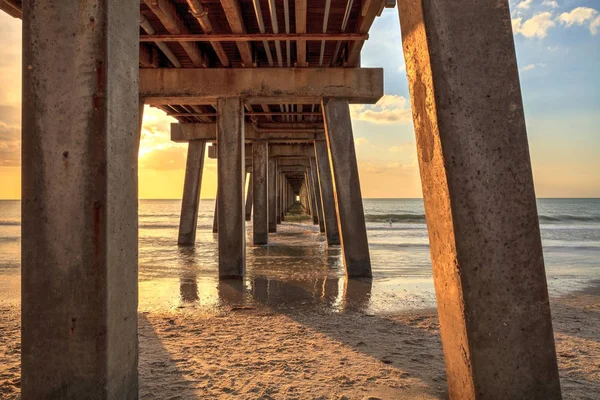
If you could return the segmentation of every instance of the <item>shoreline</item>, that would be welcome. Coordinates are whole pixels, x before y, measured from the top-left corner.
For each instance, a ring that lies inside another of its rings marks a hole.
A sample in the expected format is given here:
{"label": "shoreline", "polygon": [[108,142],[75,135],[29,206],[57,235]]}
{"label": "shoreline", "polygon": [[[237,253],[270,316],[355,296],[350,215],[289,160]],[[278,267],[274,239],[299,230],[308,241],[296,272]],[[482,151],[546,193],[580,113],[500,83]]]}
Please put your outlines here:
{"label": "shoreline", "polygon": [[[141,399],[189,399],[200,398],[281,399],[354,399],[373,398],[442,399],[447,397],[445,375],[436,309],[425,309],[382,315],[354,311],[332,312],[310,308],[276,309],[261,305],[244,307],[231,306],[212,311],[190,308],[138,312],[140,350],[139,366]],[[593,393],[600,393],[600,281],[591,281],[588,288],[550,299],[563,395],[563,399],[593,399]],[[18,398],[19,387],[20,315],[18,304],[1,301],[0,306],[0,398]]]}

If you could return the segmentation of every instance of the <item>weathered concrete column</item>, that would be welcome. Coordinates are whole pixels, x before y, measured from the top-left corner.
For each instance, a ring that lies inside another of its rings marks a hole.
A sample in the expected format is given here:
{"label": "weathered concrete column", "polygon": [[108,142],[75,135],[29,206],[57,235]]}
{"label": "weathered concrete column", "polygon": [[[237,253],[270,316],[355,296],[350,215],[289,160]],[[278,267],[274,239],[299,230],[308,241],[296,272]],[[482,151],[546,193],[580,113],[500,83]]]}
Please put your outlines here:
{"label": "weathered concrete column", "polygon": [[331,173],[328,155],[327,145],[325,141],[315,141],[315,153],[320,186],[320,195],[323,209],[326,238],[328,246],[335,245],[340,245],[337,214],[335,204]]}
{"label": "weathered concrete column", "polygon": [[213,227],[212,232],[214,233],[218,233],[218,189],[215,198],[215,204],[213,218]]}
{"label": "weathered concrete column", "polygon": [[281,172],[280,177],[281,187],[280,192],[281,190],[280,197],[280,219],[282,223],[285,219],[286,210],[285,203],[285,193],[286,183],[285,174]]}
{"label": "weathered concrete column", "polygon": [[531,399],[560,399],[561,395],[533,182],[508,1],[483,2],[435,0],[431,1],[410,0],[398,2],[411,99],[427,220],[442,339],[445,357],[450,397],[458,399],[524,398]]}
{"label": "weathered concrete column", "polygon": [[22,213],[22,260],[21,399],[138,399],[137,361],[138,357],[137,326],[137,219],[138,209],[137,186],[137,157],[139,141],[138,40],[139,4],[134,2],[75,0],[43,2],[23,1]]}
{"label": "weathered concrete column", "polygon": [[269,178],[268,186],[269,184],[268,193],[268,221],[269,233],[273,233],[277,232],[277,209],[276,205],[277,179],[277,166],[276,159],[269,159],[268,164],[268,180]]}
{"label": "weathered concrete column", "polygon": [[188,147],[188,153],[186,163],[186,167],[180,221],[178,240],[178,245],[192,245],[195,243],[201,185],[204,162],[205,145],[205,141],[197,140],[190,140]]}
{"label": "weathered concrete column", "polygon": [[252,143],[253,155],[253,170],[251,186],[253,187],[253,200],[255,205],[254,209],[253,228],[253,240],[254,244],[261,245],[268,243],[268,142],[257,140]]}
{"label": "weathered concrete column", "polygon": [[334,195],[338,217],[338,226],[347,277],[371,277],[371,267],[367,236],[355,148],[348,102],[342,99],[323,99],[322,106],[324,115],[326,136],[333,179]]}
{"label": "weathered concrete column", "polygon": [[277,169],[276,180],[276,217],[277,224],[281,224],[281,194],[282,188],[281,173],[278,165]]}
{"label": "weathered concrete column", "polygon": [[253,186],[252,182],[253,176],[252,172],[251,172],[247,174],[247,176],[249,181],[247,195],[246,194],[245,213],[245,220],[250,222],[251,218],[253,205]]}
{"label": "weathered concrete column", "polygon": [[313,224],[318,225],[319,223],[319,213],[317,201],[317,194],[316,190],[318,183],[314,180],[315,176],[313,174],[313,170],[310,166],[307,170],[308,179],[309,183],[309,189],[311,197],[311,206],[312,210]]}
{"label": "weathered concrete column", "polygon": [[286,189],[287,191],[287,181],[284,173],[281,174],[282,188],[282,195],[281,202],[282,206],[281,211],[281,218],[282,222],[285,221],[285,217],[287,210],[286,204],[287,194]]}
{"label": "weathered concrete column", "polygon": [[318,223],[320,227],[320,232],[325,232],[324,220],[322,203],[320,187],[320,181],[319,183],[317,168],[316,163],[316,159],[313,157],[310,158],[311,170],[311,177],[313,182],[313,186],[315,195],[315,202],[317,210]]}
{"label": "weathered concrete column", "polygon": [[242,278],[245,273],[245,227],[244,192],[245,187],[244,118],[243,101],[239,98],[218,98],[217,103],[217,140],[218,166],[218,240],[219,262],[219,279]]}

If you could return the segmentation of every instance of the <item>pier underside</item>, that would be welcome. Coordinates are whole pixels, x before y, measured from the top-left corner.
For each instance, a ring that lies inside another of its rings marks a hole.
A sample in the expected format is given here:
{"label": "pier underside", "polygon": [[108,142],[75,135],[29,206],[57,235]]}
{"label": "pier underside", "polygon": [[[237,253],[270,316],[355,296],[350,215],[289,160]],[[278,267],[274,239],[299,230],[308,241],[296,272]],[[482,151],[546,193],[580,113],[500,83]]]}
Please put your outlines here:
{"label": "pier underside", "polygon": [[[347,280],[372,278],[371,263],[349,104],[375,104],[384,94],[383,69],[361,67],[360,53],[372,24],[385,7],[395,7],[394,0],[163,0],[124,1],[64,0],[32,1],[0,0],[0,9],[23,21],[22,250],[22,399],[138,399],[138,153],[143,105],[156,106],[177,120],[171,131],[173,141],[189,143],[179,232],[172,245],[203,246],[195,240],[205,153],[217,159],[218,190],[213,230],[218,238],[218,278],[238,285],[246,275],[245,220],[250,213],[253,229],[252,246],[267,246],[292,209],[304,211],[330,247],[339,245]],[[538,219],[508,0],[477,2],[469,0],[399,0],[398,7],[403,48],[415,130],[449,396],[454,399],[561,399],[561,395]],[[246,176],[251,176],[252,197],[245,198]]]}

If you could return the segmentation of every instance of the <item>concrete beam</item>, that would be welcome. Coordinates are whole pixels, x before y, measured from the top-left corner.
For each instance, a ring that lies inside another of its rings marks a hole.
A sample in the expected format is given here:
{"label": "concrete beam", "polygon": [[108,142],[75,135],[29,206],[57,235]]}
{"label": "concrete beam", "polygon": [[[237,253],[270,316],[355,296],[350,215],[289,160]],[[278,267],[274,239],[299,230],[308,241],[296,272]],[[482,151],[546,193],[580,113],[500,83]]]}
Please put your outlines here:
{"label": "concrete beam", "polygon": [[124,1],[65,0],[40,3],[33,1],[23,1],[23,91],[22,158],[21,369],[21,398],[26,399],[138,399],[138,344],[137,331],[138,275],[138,236],[137,159],[139,140],[138,58],[139,54],[139,2]]}
{"label": "concrete beam", "polygon": [[[309,158],[314,156],[314,146],[311,144],[293,144],[289,145],[280,144],[269,145],[269,158],[280,158],[284,157],[291,158]],[[212,159],[216,159],[218,146],[216,145],[212,145],[208,147],[208,157]],[[246,143],[245,152],[247,155],[251,154],[252,149],[252,145]],[[249,156],[247,158],[252,159]]]}
{"label": "concrete beam", "polygon": [[475,2],[468,0],[398,1],[403,43],[414,121],[440,324],[450,399],[561,399],[561,394],[531,165],[508,0]]}
{"label": "concrete beam", "polygon": [[226,97],[241,97],[249,104],[281,103],[300,104],[318,104],[322,98],[345,98],[351,103],[375,104],[383,95],[383,68],[283,68],[229,69],[211,68],[207,69],[189,68],[182,69],[166,68],[140,69],[140,96],[145,99],[146,104],[155,105],[178,104],[214,104],[217,98]]}
{"label": "concrete beam", "polygon": [[[296,131],[293,129],[286,132],[282,132],[278,130],[256,128],[253,123],[245,123],[245,139],[247,143],[256,140],[266,140],[270,142],[293,143],[311,143],[315,140],[325,140],[324,129],[316,130],[318,129],[299,129]],[[171,140],[175,142],[184,143],[193,140],[216,141],[216,124],[207,124],[197,123],[191,124],[171,123]]]}

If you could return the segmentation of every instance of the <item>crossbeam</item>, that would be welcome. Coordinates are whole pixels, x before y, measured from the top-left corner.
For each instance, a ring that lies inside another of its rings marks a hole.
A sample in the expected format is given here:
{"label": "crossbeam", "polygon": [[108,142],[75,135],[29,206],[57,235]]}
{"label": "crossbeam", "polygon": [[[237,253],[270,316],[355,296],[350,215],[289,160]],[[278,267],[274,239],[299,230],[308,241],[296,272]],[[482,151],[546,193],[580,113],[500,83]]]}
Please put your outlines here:
{"label": "crossbeam", "polygon": [[277,40],[306,41],[336,41],[340,40],[347,41],[361,41],[368,40],[369,36],[368,34],[337,33],[339,34],[208,34],[166,34],[144,35],[140,36],[140,42],[234,42],[247,42],[268,40],[269,41]]}
{"label": "crossbeam", "polygon": [[181,69],[159,68],[157,69],[139,69],[140,95],[149,105],[188,104],[214,104],[217,98],[230,97],[242,97],[247,104],[271,104],[275,103],[306,104],[315,104],[320,102],[322,98],[345,98],[351,103],[375,104],[383,95],[383,68],[259,68],[255,69],[227,68],[211,68],[207,69],[189,68]]}
{"label": "crossbeam", "polygon": [[[269,146],[269,158],[278,158],[282,157],[297,158],[305,158],[314,157],[315,153],[313,144],[274,144]],[[208,147],[208,157],[215,160],[217,156],[217,145],[214,144]],[[246,144],[245,149],[245,155],[252,154],[252,148],[250,144]],[[251,159],[251,156],[246,158]]]}
{"label": "crossbeam", "polygon": [[[292,130],[286,131],[256,128],[252,123],[245,123],[245,137],[246,141],[261,140],[266,140],[272,142],[294,142],[311,143],[315,140],[325,140],[324,129],[305,129],[296,131]],[[187,142],[191,140],[216,141],[216,124],[201,123],[192,124],[171,123],[171,140],[175,142]]]}

